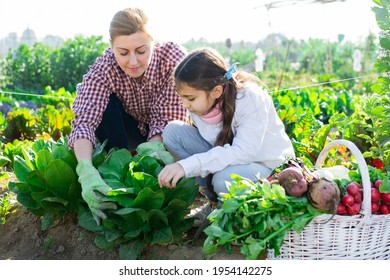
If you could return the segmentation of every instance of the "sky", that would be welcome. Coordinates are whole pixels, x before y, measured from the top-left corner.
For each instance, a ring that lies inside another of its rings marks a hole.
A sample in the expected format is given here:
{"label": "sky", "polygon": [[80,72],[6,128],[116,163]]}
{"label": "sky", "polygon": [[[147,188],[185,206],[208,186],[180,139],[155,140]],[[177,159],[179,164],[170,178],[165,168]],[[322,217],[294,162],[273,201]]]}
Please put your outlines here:
{"label": "sky", "polygon": [[225,41],[228,37],[233,41],[249,41],[256,42],[264,38],[270,33],[279,32],[290,38],[297,39],[319,38],[333,41],[337,40],[339,34],[344,34],[346,40],[357,41],[362,40],[371,32],[377,35],[378,31],[374,13],[370,10],[375,4],[370,0],[347,0],[340,2],[325,4],[294,4],[295,0],[286,0],[286,6],[267,10],[265,5],[275,1],[266,0],[108,0],[0,0],[0,38],[4,38],[11,32],[16,32],[19,38],[27,27],[32,29],[40,40],[47,35],[59,36],[65,39],[72,38],[77,35],[89,36],[94,35],[101,35],[107,42],[109,37],[108,30],[111,19],[117,11],[128,7],[135,6],[142,8],[148,16],[156,39],[183,43],[191,39],[204,38],[210,42]]}

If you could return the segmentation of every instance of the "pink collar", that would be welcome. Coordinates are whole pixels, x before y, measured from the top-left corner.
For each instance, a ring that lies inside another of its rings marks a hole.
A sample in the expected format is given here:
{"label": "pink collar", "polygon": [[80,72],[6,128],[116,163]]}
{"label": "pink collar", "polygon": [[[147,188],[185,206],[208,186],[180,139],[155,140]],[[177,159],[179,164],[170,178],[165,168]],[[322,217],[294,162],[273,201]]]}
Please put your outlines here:
{"label": "pink collar", "polygon": [[221,102],[219,102],[208,112],[200,116],[201,119],[205,122],[209,124],[218,124],[222,119]]}

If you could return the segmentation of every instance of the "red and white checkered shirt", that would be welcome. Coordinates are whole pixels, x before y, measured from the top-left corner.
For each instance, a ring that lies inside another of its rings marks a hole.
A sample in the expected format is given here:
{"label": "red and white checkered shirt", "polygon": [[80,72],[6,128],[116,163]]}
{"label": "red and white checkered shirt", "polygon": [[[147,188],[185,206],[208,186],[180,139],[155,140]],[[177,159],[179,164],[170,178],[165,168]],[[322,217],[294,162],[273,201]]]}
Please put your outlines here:
{"label": "red and white checkered shirt", "polygon": [[75,116],[72,125],[72,129],[69,139],[69,146],[72,150],[76,139],[88,139],[95,147],[96,143],[95,131],[100,123],[111,94],[115,94],[121,101],[126,112],[135,118],[139,123],[140,132],[149,139],[154,135],[162,133],[163,129],[168,122],[174,120],[186,120],[186,110],[182,107],[180,98],[176,93],[173,81],[173,72],[175,67],[185,55],[185,49],[173,43],[155,43],[150,63],[143,76],[142,83],[137,82],[123,71],[117,63],[111,48],[107,49],[102,56],[98,58],[83,78],[83,82],[77,86],[77,95],[72,106]]}

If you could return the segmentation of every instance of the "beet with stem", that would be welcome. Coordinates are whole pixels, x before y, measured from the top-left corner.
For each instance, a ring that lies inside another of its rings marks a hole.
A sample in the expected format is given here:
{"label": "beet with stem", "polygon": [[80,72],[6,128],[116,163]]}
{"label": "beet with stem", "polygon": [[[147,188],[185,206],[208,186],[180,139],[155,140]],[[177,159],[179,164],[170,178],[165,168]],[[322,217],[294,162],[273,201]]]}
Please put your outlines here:
{"label": "beet with stem", "polygon": [[340,190],[338,186],[335,182],[322,178],[321,179],[315,180],[309,184],[307,193],[307,197],[310,203],[316,208],[332,214],[336,214],[338,205],[340,201]]}
{"label": "beet with stem", "polygon": [[308,187],[306,179],[303,174],[301,169],[300,169],[296,167],[288,167],[275,175],[276,178],[278,183],[279,184],[283,187],[288,195],[296,197],[300,197],[301,196],[307,191]]}

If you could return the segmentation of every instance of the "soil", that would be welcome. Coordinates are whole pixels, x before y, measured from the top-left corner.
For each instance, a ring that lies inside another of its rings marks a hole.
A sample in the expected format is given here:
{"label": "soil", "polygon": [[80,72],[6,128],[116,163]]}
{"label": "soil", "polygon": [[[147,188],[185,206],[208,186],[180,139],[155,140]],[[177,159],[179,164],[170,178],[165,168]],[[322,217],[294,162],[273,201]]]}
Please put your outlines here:
{"label": "soil", "polygon": [[[6,224],[0,224],[0,259],[5,260],[9,259],[16,260],[119,260],[119,254],[117,249],[100,249],[94,243],[95,234],[77,225],[77,218],[69,216],[60,221],[55,225],[46,230],[41,230],[41,218],[34,215],[28,210],[15,202],[11,213],[6,216]],[[233,253],[229,253],[225,251],[221,250],[217,253],[212,255],[205,255],[202,250],[206,236],[203,232],[196,241],[191,241],[197,229],[193,228],[184,235],[183,241],[166,245],[150,245],[144,249],[143,253],[140,258],[142,260],[203,260],[207,259],[216,260],[241,260],[245,257],[239,253],[239,248],[234,248]],[[0,181],[0,195],[5,191],[8,181],[14,179],[10,173],[11,177]]]}

